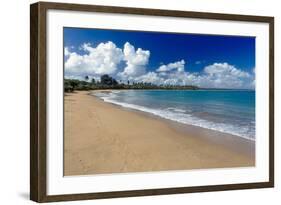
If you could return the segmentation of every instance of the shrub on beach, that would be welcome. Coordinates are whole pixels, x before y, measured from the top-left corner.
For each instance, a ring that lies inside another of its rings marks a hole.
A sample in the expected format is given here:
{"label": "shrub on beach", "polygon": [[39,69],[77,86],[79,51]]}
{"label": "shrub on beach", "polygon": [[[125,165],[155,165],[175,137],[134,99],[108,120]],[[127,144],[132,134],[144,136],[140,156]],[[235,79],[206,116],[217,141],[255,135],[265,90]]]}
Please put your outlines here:
{"label": "shrub on beach", "polygon": [[198,87],[189,85],[158,85],[150,83],[144,82],[129,82],[125,84],[120,81],[120,83],[115,79],[106,74],[100,77],[100,81],[97,81],[93,78],[90,80],[88,76],[85,76],[85,80],[69,79],[64,79],[64,91],[67,92],[72,92],[75,90],[88,90],[107,89],[156,89],[177,90],[194,90],[199,89]]}

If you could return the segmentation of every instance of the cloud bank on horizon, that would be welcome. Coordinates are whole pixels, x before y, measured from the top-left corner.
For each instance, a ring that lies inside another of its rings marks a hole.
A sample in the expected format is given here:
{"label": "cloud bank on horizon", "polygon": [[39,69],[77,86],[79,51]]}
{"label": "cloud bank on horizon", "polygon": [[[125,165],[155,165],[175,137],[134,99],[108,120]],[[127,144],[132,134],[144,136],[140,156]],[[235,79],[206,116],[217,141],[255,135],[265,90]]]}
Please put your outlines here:
{"label": "cloud bank on horizon", "polygon": [[[89,43],[82,44],[79,48],[84,53],[79,53],[74,50],[78,48],[68,47],[64,47],[65,63],[65,77],[68,78],[83,79],[86,75],[97,80],[102,74],[107,74],[114,77],[118,80],[134,82],[143,82],[157,84],[188,85],[193,85],[205,88],[225,88],[248,89],[255,89],[255,68],[251,71],[245,71],[234,66],[226,62],[217,62],[207,65],[202,65],[202,70],[199,72],[192,72],[188,71],[188,59],[178,59],[178,61],[160,65],[156,68],[150,68],[149,65],[150,56],[152,55],[151,51],[136,47],[128,42],[126,42],[121,49],[112,41],[107,41],[94,46]],[[201,65],[198,60],[195,64]]]}

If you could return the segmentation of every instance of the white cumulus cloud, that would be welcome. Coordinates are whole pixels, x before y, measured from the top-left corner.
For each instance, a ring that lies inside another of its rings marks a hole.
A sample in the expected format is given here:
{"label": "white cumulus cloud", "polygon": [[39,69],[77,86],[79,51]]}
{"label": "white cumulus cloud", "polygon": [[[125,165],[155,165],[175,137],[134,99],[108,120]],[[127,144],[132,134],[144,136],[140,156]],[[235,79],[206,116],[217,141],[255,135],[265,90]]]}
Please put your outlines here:
{"label": "white cumulus cloud", "polygon": [[124,45],[123,54],[124,52],[124,61],[126,62],[126,66],[123,71],[124,72],[119,73],[119,76],[123,78],[137,77],[138,76],[145,74],[146,70],[146,65],[148,64],[150,55],[150,51],[148,50],[144,50],[140,48],[139,47],[136,51],[135,48],[135,47],[128,42],[127,41]]}
{"label": "white cumulus cloud", "polygon": [[204,88],[247,88],[252,89],[254,84],[254,76],[250,73],[243,71],[239,69],[234,66],[227,63],[215,63],[205,67],[201,73],[192,73],[184,71],[185,72],[178,72],[178,69],[161,69],[160,73],[158,68],[157,72],[150,72],[146,74],[134,79],[137,82],[147,82],[157,84],[187,85],[193,85],[198,86]]}
{"label": "white cumulus cloud", "polygon": [[234,66],[227,63],[215,63],[213,64],[205,67],[204,69],[204,73],[201,77],[200,82],[199,80],[198,84],[205,87],[222,88],[252,88],[252,81],[254,80],[254,76],[249,73],[237,68]]}
{"label": "white cumulus cloud", "polygon": [[157,73],[153,72],[149,72],[145,74],[138,77],[134,79],[130,79],[133,80],[136,82],[140,82],[149,83],[157,84],[160,85],[158,84],[163,84],[165,79],[158,75]]}
{"label": "white cumulus cloud", "polygon": [[101,74],[108,74],[119,80],[128,80],[131,82],[143,82],[157,84],[188,85],[193,85],[205,88],[255,88],[255,69],[249,72],[244,71],[226,62],[223,63],[217,62],[204,67],[200,72],[188,72],[185,67],[186,62],[183,59],[178,61],[159,66],[156,70],[152,71],[152,70],[147,71],[150,57],[150,51],[139,48],[136,49],[133,45],[128,42],[125,43],[123,48],[118,48],[113,42],[109,41],[104,43],[99,44],[95,47],[88,43],[86,43],[80,46],[81,52],[82,53],[72,52],[73,47],[64,47],[65,60],[65,78],[78,78],[82,79],[87,75],[93,78],[98,79]]}
{"label": "white cumulus cloud", "polygon": [[208,66],[204,68],[204,72],[205,72],[210,75],[225,76],[234,76],[243,78],[251,76],[250,75],[250,74],[244,71],[238,69],[234,66],[227,63],[215,63],[213,64]]}
{"label": "white cumulus cloud", "polygon": [[101,43],[96,47],[92,47],[91,44],[83,44],[81,48],[86,53],[82,55],[75,52],[70,52],[68,48],[65,48],[65,55],[67,59],[65,63],[65,69],[66,75],[91,75],[98,74],[96,75],[107,74],[112,74],[116,72],[118,68],[118,64],[120,63],[123,58],[123,53],[121,49],[117,47],[114,43],[109,41],[105,43]]}
{"label": "white cumulus cloud", "polygon": [[160,72],[166,72],[174,70],[177,70],[178,72],[182,72],[184,71],[185,61],[183,60],[175,62],[174,63],[170,63],[166,65],[162,65],[155,71]]}
{"label": "white cumulus cloud", "polygon": [[[149,61],[150,54],[150,50],[144,50],[141,48],[135,49],[135,47],[128,42],[124,43],[124,49],[118,48],[113,42],[109,41],[108,42],[99,44],[95,47],[88,43],[85,43],[79,47],[85,54],[79,54],[76,52],[71,52],[69,48],[67,47],[64,48],[64,53],[66,58],[65,65],[65,72],[67,76],[73,76],[82,77],[86,75],[97,76],[104,74],[114,75],[116,74],[123,79],[128,78],[136,77],[142,75],[146,73],[146,67]],[[126,66],[122,68],[120,66],[123,61]]]}

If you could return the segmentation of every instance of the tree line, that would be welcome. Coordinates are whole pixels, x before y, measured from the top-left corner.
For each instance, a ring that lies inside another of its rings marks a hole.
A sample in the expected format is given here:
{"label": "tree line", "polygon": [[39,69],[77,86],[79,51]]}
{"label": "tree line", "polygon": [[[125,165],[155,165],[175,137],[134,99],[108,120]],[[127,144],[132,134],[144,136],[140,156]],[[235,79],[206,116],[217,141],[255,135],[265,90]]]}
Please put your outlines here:
{"label": "tree line", "polygon": [[183,90],[194,90],[199,89],[199,87],[190,85],[180,86],[182,85],[170,85],[168,84],[158,85],[150,83],[142,82],[132,82],[128,81],[124,82],[120,80],[119,83],[117,80],[106,74],[101,76],[99,81],[96,81],[93,77],[90,81],[89,76],[85,76],[84,80],[70,79],[64,79],[64,91],[67,92],[72,92],[75,90],[88,90],[109,89],[152,89]]}

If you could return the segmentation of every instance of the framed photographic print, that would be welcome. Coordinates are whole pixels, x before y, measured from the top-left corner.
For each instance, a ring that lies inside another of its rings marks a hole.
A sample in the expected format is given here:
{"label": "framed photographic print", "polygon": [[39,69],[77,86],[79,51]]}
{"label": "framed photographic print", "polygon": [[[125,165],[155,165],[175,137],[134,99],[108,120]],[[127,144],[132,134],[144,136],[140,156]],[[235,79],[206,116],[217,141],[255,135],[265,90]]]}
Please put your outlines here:
{"label": "framed photographic print", "polygon": [[274,17],[147,9],[39,2],[31,5],[30,31],[31,93],[30,184],[31,201],[44,202],[184,193],[274,187]]}

